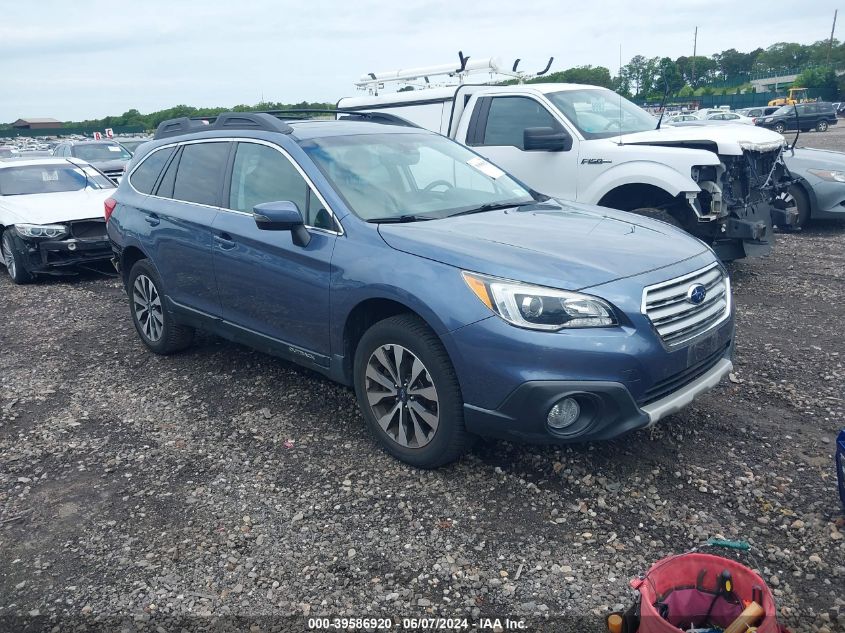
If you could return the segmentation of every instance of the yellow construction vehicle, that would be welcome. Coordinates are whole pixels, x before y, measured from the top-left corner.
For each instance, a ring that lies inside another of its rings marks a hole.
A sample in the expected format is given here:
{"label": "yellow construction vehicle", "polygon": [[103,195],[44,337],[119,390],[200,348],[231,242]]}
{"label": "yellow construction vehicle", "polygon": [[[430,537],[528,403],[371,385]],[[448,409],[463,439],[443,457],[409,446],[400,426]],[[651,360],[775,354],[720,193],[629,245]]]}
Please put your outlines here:
{"label": "yellow construction vehicle", "polygon": [[773,99],[768,102],[768,106],[775,106],[790,105],[798,103],[805,103],[811,101],[808,96],[808,89],[797,87],[795,88],[788,88],[788,96]]}

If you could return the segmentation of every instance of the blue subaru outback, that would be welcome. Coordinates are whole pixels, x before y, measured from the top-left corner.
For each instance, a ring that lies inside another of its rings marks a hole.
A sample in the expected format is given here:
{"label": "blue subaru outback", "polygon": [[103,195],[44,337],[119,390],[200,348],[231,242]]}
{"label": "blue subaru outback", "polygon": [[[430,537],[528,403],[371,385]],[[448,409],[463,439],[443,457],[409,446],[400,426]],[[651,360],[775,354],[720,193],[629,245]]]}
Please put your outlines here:
{"label": "blue subaru outback", "polygon": [[210,120],[175,119],[161,124],[153,141],[141,147],[105,212],[116,261],[127,290],[131,317],[141,340],[153,353],[169,354],[189,347],[196,327],[286,358],[354,387],[365,420],[386,451],[409,464],[430,469],[458,458],[476,434],[542,442],[602,440],[651,425],[717,384],[731,369],[733,321],[729,277],[707,245],[667,224],[622,212],[552,199],[534,192],[464,146],[385,115],[347,115],[338,120],[285,120],[270,113],[227,113]]}

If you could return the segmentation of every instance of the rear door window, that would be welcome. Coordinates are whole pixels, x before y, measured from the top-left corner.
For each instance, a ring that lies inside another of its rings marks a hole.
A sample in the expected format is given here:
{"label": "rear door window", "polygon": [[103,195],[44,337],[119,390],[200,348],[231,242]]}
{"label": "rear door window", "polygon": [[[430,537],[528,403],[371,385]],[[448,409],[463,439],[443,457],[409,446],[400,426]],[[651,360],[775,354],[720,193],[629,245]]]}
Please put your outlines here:
{"label": "rear door window", "polygon": [[203,142],[188,144],[183,147],[173,188],[173,198],[179,200],[212,206],[219,206],[219,197],[223,175],[230,147],[230,142]]}
{"label": "rear door window", "polygon": [[173,154],[174,148],[170,147],[152,152],[132,173],[129,179],[131,184],[139,193],[150,194],[161,172],[171,155]]}

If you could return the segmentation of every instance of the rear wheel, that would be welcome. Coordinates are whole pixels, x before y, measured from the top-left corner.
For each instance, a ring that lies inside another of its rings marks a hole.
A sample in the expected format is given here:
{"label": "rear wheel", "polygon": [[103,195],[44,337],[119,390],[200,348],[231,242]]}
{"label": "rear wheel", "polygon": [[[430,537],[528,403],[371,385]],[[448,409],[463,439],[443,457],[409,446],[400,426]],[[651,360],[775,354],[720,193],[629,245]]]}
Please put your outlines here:
{"label": "rear wheel", "polygon": [[354,383],[358,402],[368,426],[386,451],[401,461],[420,468],[435,468],[458,459],[469,447],[471,439],[464,426],[462,397],[456,374],[446,351],[436,334],[416,316],[405,314],[386,319],[375,324],[364,334],[356,350],[354,362]]}
{"label": "rear wheel", "polygon": [[133,264],[129,275],[127,287],[131,314],[134,325],[143,343],[156,354],[167,355],[187,348],[193,341],[194,332],[192,328],[177,323],[172,313],[167,307],[161,292],[162,285],[158,273],[148,260],[142,259]]}
{"label": "rear wheel", "polygon": [[33,282],[35,277],[26,267],[23,254],[16,238],[13,233],[13,229],[10,226],[3,234],[0,244],[2,252],[2,258],[10,277],[15,284],[25,284]]}
{"label": "rear wheel", "polygon": [[829,125],[827,121],[825,120],[821,120],[817,123],[816,128],[817,132],[824,132],[828,130]]}

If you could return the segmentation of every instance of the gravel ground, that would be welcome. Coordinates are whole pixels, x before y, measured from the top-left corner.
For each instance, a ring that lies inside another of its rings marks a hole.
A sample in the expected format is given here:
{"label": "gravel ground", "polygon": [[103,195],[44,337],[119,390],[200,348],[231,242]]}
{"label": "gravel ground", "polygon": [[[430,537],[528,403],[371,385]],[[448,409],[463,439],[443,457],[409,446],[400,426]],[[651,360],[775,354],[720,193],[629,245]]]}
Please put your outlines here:
{"label": "gravel ground", "polygon": [[845,631],[845,529],[832,464],[836,431],[843,426],[844,345],[838,328],[845,310],[845,225],[832,223],[781,237],[774,256],[732,265],[738,315],[736,376],[656,428],[607,443],[557,448],[484,441],[459,463],[433,472],[416,471],[384,455],[366,432],[351,391],[294,365],[206,335],[185,354],[162,359],[144,351],[130,323],[126,301],[116,279],[91,274],[18,288],[0,277],[0,630],[64,630],[85,625],[106,629],[177,631],[212,624],[234,628],[308,630],[306,616],[419,616],[524,618],[533,631],[601,631],[602,614],[632,602],[628,581],[662,557],[701,545],[711,535],[747,540],[755,547],[751,560],[773,589],[785,624],[795,631]]}

